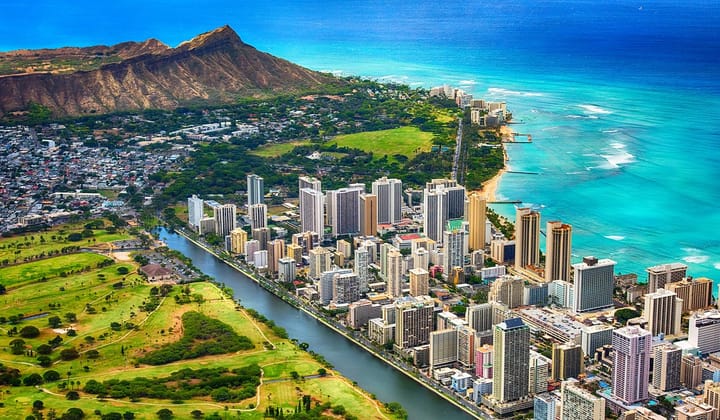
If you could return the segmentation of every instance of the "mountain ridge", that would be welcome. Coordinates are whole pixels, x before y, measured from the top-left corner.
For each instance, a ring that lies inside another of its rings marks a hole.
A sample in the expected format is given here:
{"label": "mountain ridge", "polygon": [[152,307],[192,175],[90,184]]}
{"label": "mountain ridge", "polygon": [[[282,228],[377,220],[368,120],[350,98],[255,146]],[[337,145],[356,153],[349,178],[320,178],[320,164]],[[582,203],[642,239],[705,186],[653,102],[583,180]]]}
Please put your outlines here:
{"label": "mountain ridge", "polygon": [[[338,81],[335,77],[310,70],[285,60],[260,51],[245,43],[230,26],[226,25],[199,35],[172,48],[152,38],[142,42],[125,42],[110,47],[98,46],[81,48],[69,47],[53,50],[37,50],[49,57],[61,57],[65,54],[104,54],[114,52],[110,62],[88,70],[78,70],[68,73],[32,72],[0,76],[0,116],[17,111],[25,111],[33,102],[49,108],[55,116],[68,116],[94,114],[152,108],[171,109],[185,104],[198,102],[212,104],[230,103],[241,97],[257,97],[307,90]],[[21,50],[0,54],[0,57],[19,53],[32,56],[34,50]]]}

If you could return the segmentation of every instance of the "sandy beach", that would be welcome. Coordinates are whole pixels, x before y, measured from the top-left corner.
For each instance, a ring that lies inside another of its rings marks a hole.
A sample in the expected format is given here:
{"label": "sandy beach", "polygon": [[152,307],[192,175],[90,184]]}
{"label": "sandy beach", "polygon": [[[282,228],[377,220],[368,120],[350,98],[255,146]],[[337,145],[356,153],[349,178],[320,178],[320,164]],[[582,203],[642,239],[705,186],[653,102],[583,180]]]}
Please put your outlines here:
{"label": "sandy beach", "polygon": [[502,125],[499,130],[501,135],[501,138],[503,142],[514,142],[515,140],[515,136],[511,126],[507,124],[506,125]]}
{"label": "sandy beach", "polygon": [[483,182],[482,189],[482,193],[486,195],[486,200],[488,203],[496,201],[496,193],[500,179],[506,169],[502,169],[492,178],[484,183]]}
{"label": "sandy beach", "polygon": [[[486,196],[487,202],[497,201],[496,194],[499,182],[502,176],[507,169],[507,163],[508,159],[506,150],[503,144],[503,153],[505,166],[493,177],[482,184],[482,191]],[[503,142],[514,142],[515,140],[514,134],[511,127],[507,125],[500,126],[501,137]]]}

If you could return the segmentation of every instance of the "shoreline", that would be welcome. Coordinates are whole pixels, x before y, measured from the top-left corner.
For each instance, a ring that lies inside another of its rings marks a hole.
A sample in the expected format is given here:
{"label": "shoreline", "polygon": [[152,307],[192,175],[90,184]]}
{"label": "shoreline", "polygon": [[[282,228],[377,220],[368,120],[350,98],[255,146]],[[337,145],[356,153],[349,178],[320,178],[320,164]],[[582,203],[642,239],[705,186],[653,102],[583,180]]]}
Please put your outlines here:
{"label": "shoreline", "polygon": [[413,372],[406,370],[391,360],[385,357],[356,338],[350,331],[344,330],[334,325],[323,317],[318,315],[311,310],[305,307],[303,303],[294,298],[290,298],[287,295],[283,296],[279,293],[277,288],[271,287],[264,281],[260,279],[253,273],[247,270],[235,261],[226,259],[210,247],[205,244],[186,235],[184,231],[175,228],[173,231],[210,254],[214,256],[232,268],[244,275],[270,293],[279,298],[286,303],[308,315],[325,326],[369,353],[404,375],[437,395],[473,417],[479,419],[490,419],[494,417],[487,417],[487,413],[481,412],[474,412],[429,384],[422,380],[420,375],[414,375]]}
{"label": "shoreline", "polygon": [[509,160],[505,143],[515,141],[515,136],[511,127],[507,124],[500,126],[501,143],[503,154],[503,168],[498,171],[494,176],[482,184],[482,191],[486,196],[486,202],[491,203],[497,201],[497,192],[499,187],[499,183],[503,175],[508,169],[508,165],[507,163]]}

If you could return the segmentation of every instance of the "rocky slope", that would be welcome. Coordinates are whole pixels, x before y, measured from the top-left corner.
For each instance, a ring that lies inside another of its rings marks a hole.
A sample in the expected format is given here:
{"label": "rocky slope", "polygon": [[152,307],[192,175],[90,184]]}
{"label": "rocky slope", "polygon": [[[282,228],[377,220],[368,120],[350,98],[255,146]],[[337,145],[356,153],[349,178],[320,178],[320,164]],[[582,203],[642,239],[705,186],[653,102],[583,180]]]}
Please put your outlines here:
{"label": "rocky slope", "polygon": [[[101,54],[110,51],[122,60],[116,63],[106,64],[97,69],[86,71],[77,71],[67,74],[33,73],[0,77],[0,116],[11,112],[25,110],[30,103],[39,103],[51,109],[56,116],[76,115],[148,108],[170,109],[188,103],[226,103],[241,97],[266,95],[275,93],[300,91],[328,83],[337,83],[335,78],[302,67],[260,51],[242,42],[238,35],[228,25],[196,37],[172,49],[153,39],[140,43],[125,43],[110,47],[95,47]],[[46,55],[56,57],[72,53],[78,49],[65,48],[57,50],[37,50]]]}

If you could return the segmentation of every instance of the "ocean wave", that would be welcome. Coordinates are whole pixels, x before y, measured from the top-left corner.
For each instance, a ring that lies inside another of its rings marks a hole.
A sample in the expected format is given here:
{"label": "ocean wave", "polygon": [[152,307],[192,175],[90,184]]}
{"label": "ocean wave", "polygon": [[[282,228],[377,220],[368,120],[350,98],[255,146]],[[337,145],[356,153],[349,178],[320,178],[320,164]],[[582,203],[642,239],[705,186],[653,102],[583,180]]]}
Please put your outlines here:
{"label": "ocean wave", "polygon": [[718,269],[719,271],[720,269],[720,262],[717,262],[713,264],[714,268]]}
{"label": "ocean wave", "polygon": [[604,115],[613,113],[611,112],[613,111],[608,110],[596,105],[588,104],[582,104],[578,106],[583,109],[587,114],[600,114]]}
{"label": "ocean wave", "polygon": [[622,149],[626,148],[626,145],[622,143],[616,142],[612,142],[611,144],[610,142],[610,147],[614,149]]}
{"label": "ocean wave", "polygon": [[518,91],[501,88],[492,88],[492,87],[487,90],[489,94],[507,96],[519,96],[532,97],[543,96],[543,94],[538,92],[534,92]]}
{"label": "ocean wave", "polygon": [[610,129],[606,130],[602,130],[602,132],[608,134],[613,134],[618,133],[621,131],[618,129]]}
{"label": "ocean wave", "polygon": [[569,114],[564,116],[566,117],[564,118],[577,119],[597,119],[600,118],[595,115],[583,115]]}
{"label": "ocean wave", "polygon": [[701,264],[706,262],[709,260],[709,256],[705,255],[694,255],[690,256],[684,257],[681,259],[689,263],[694,263]]}
{"label": "ocean wave", "polygon": [[625,239],[625,236],[615,235],[608,235],[603,237],[616,241],[621,241]]}
{"label": "ocean wave", "polygon": [[474,80],[460,80],[458,83],[461,85],[474,85],[478,83]]}
{"label": "ocean wave", "polygon": [[621,167],[619,166],[635,162],[635,156],[629,153],[625,152],[620,152],[620,153],[609,155],[599,155],[607,161],[607,164],[600,167],[610,169],[615,169]]}

